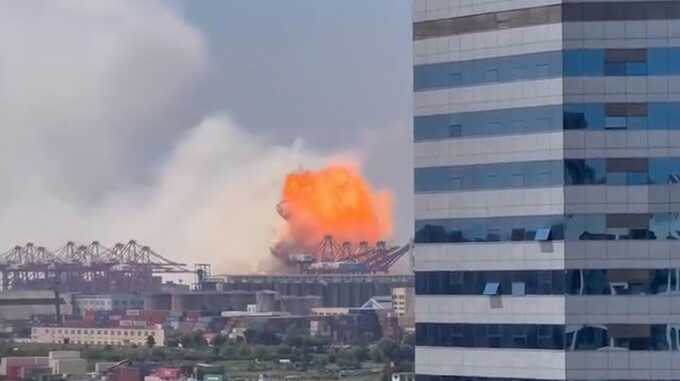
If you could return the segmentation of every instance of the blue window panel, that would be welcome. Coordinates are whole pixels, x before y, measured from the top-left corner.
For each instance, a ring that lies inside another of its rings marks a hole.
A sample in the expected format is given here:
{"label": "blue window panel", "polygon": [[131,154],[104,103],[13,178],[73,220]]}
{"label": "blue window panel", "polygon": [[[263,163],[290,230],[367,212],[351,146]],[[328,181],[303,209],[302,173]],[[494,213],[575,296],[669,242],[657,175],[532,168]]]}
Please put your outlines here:
{"label": "blue window panel", "polygon": [[648,110],[647,121],[648,129],[663,130],[669,128],[669,120],[671,105],[670,103],[648,103]]}
{"label": "blue window panel", "polygon": [[506,82],[520,80],[533,80],[541,78],[550,78],[562,76],[561,52],[555,51],[503,57],[498,57],[467,61],[418,65],[414,66],[414,91],[421,91],[466,86],[473,86],[493,82]]}
{"label": "blue window panel", "polygon": [[415,189],[417,193],[428,192],[438,192],[451,190],[445,179],[452,176],[457,176],[463,178],[463,190],[517,188],[561,185],[564,180],[562,160],[549,161],[519,162],[464,166],[417,168],[415,172]]}
{"label": "blue window panel", "polygon": [[646,185],[650,183],[649,179],[648,174],[647,172],[640,173],[634,172],[628,172],[627,171],[626,176],[625,184],[630,186],[639,185]]}
{"label": "blue window panel", "polygon": [[420,91],[467,86],[474,86],[492,82],[506,82],[522,80],[533,80],[547,78],[567,77],[632,76],[659,76],[680,74],[680,48],[650,48],[647,52],[646,61],[606,62],[604,49],[581,49],[536,53],[458,62],[449,62],[414,66],[414,91]]}
{"label": "blue window panel", "polygon": [[450,88],[461,87],[463,84],[463,78],[461,73],[449,73],[448,76],[448,83],[443,87],[452,87]]}
{"label": "blue window panel", "polygon": [[599,76],[603,75],[604,71],[605,59],[605,54],[603,49],[582,49],[581,53],[583,57],[583,76]]}
{"label": "blue window panel", "polygon": [[625,76],[626,74],[626,64],[622,62],[615,62],[611,63],[607,63],[605,64],[605,68],[604,75],[609,76]]}
{"label": "blue window panel", "polygon": [[606,184],[609,185],[626,185],[626,173],[624,172],[608,172],[606,175]]}
{"label": "blue window panel", "polygon": [[626,64],[626,75],[631,76],[644,76],[648,75],[648,70],[647,63],[645,62],[629,62],[627,63]]}
{"label": "blue window panel", "polygon": [[551,228],[538,228],[535,235],[535,240],[538,241],[546,241],[550,240],[551,230]]}
{"label": "blue window panel", "polygon": [[639,116],[630,116],[626,118],[627,129],[632,130],[646,130],[647,128],[648,122],[648,118],[647,117]]}
{"label": "blue window panel", "polygon": [[[672,48],[668,50],[668,70],[667,75],[679,74],[680,70],[680,48]],[[667,74],[665,73],[658,73],[661,74]]]}
{"label": "blue window panel", "polygon": [[520,67],[516,67],[511,70],[511,74],[510,79],[512,81],[519,81],[524,79],[524,69]]}
{"label": "blue window panel", "polygon": [[447,137],[452,138],[461,137],[462,133],[462,126],[459,124],[450,124],[448,130],[448,132]]}
{"label": "blue window panel", "polygon": [[624,185],[629,186],[653,184],[663,185],[680,183],[680,158],[651,158],[645,170],[616,171],[608,172],[606,159],[569,159],[563,160],[502,163],[462,166],[415,168],[414,184],[416,193],[443,192],[462,190],[497,189],[540,187],[547,187],[564,184],[569,186],[582,185]]}
{"label": "blue window panel", "polygon": [[515,296],[525,296],[526,294],[526,284],[523,282],[513,282],[512,285],[512,295]]}
{"label": "blue window panel", "polygon": [[606,117],[605,122],[605,129],[626,129],[627,127],[627,118],[625,117]]}
{"label": "blue window panel", "polygon": [[651,48],[653,49],[648,49],[647,58],[648,68],[649,72],[658,75],[669,75],[669,49]]}
{"label": "blue window panel", "polygon": [[676,130],[680,129],[680,108],[680,104],[676,103],[672,103],[674,104],[669,105],[668,112],[668,119],[669,123],[668,125],[668,129],[672,130]]}
{"label": "blue window panel", "polygon": [[499,295],[501,291],[500,283],[496,282],[489,282],[488,284],[487,282],[482,293],[483,295],[492,296]]}
{"label": "blue window panel", "polygon": [[562,105],[556,105],[536,107],[453,114],[445,114],[414,117],[414,140],[417,141],[449,139],[455,137],[450,135],[448,131],[450,125],[460,125],[460,137],[492,136],[520,134],[534,132],[557,131],[562,130]]}
{"label": "blue window panel", "polygon": [[417,220],[415,225],[416,241],[420,243],[445,242],[483,242],[512,241],[533,241],[537,230],[549,226],[551,230],[551,239],[559,240],[563,238],[564,230],[563,223],[565,219],[561,216],[526,216],[521,217],[478,218],[456,219]]}
{"label": "blue window panel", "polygon": [[[605,117],[605,104],[571,104],[533,107],[529,108],[497,110],[467,113],[421,116],[414,118],[414,140],[418,141],[447,139],[467,137],[500,136],[576,129],[585,130],[598,130],[622,128],[633,130],[655,130],[680,129],[680,102],[653,102],[647,104],[647,116]],[[460,133],[452,133],[450,127],[458,125]]]}
{"label": "blue window panel", "polygon": [[583,56],[579,50],[570,50],[563,53],[563,61],[564,75],[569,77],[582,76],[584,75],[584,69]]}
{"label": "blue window panel", "polygon": [[539,79],[546,79],[551,77],[551,69],[550,64],[538,64],[536,67],[536,78]]}

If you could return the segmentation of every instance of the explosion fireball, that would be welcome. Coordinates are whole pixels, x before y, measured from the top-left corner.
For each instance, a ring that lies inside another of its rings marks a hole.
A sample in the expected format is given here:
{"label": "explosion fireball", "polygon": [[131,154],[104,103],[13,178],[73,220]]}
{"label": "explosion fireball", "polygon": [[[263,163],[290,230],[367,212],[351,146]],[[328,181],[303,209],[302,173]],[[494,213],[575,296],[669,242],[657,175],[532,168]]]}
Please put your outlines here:
{"label": "explosion fireball", "polygon": [[345,164],[336,164],[316,171],[303,171],[291,173],[286,177],[282,193],[282,202],[279,208],[280,213],[286,220],[286,228],[283,241],[302,249],[311,249],[317,246],[324,236],[331,235],[338,241],[356,244],[363,241],[373,243],[387,238],[391,235],[393,226],[392,215],[392,194],[388,191],[376,191],[361,174],[359,169],[354,166]]}

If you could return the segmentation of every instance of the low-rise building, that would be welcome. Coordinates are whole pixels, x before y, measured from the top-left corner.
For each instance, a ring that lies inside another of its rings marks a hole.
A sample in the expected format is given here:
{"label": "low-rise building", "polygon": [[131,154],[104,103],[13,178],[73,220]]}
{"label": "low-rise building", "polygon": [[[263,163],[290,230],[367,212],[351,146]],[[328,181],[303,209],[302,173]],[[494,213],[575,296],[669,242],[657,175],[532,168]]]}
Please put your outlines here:
{"label": "low-rise building", "polygon": [[80,357],[80,352],[76,351],[53,351],[49,353],[49,365],[54,375],[79,376],[84,376],[87,371],[87,360]]}
{"label": "low-rise building", "polygon": [[41,318],[56,319],[63,316],[69,316],[73,314],[72,294],[68,293],[58,293],[48,290],[38,290],[36,291],[6,291],[0,292],[0,320],[7,321],[11,321],[30,320],[36,318]]}
{"label": "low-rise building", "polygon": [[132,294],[79,294],[74,297],[74,301],[77,309],[81,315],[88,311],[124,311],[130,309],[142,309],[144,306],[144,300],[141,296]]}
{"label": "low-rise building", "polygon": [[87,361],[80,356],[80,352],[76,351],[52,351],[45,357],[7,357],[0,359],[0,379],[5,379],[14,380],[36,378],[40,376],[43,380],[45,375],[63,375],[67,376],[80,377],[86,375],[87,365]]}
{"label": "low-rise building", "polygon": [[152,336],[154,339],[155,346],[163,346],[165,341],[165,336],[163,328],[159,325],[154,325],[156,326],[143,328],[131,327],[100,327],[92,328],[52,327],[33,327],[31,334],[31,342],[38,343],[77,344],[102,345],[127,346],[130,345],[146,345],[148,337]]}

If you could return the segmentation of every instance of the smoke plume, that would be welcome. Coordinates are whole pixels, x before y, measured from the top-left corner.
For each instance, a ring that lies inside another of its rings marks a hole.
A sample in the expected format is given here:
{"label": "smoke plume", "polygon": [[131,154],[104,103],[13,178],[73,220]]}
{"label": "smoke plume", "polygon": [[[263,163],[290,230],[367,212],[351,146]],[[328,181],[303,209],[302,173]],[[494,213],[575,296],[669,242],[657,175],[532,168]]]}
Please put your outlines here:
{"label": "smoke plume", "polygon": [[95,239],[107,244],[134,238],[177,262],[211,262],[217,272],[252,272],[259,256],[266,259],[280,219],[275,210],[285,174],[301,166],[319,166],[330,159],[304,148],[300,142],[290,146],[277,145],[243,132],[225,115],[208,115],[194,103],[205,88],[205,75],[212,69],[204,37],[164,2],[123,0],[90,2],[70,0],[0,2],[0,154],[0,254],[14,245],[32,241],[52,249],[68,240],[84,243]]}

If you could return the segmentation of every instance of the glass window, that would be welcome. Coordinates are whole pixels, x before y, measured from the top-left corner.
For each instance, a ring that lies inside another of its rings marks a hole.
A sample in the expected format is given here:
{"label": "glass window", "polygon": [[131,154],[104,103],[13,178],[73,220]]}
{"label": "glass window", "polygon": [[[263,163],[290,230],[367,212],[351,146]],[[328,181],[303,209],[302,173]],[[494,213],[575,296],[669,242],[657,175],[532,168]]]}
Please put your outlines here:
{"label": "glass window", "polygon": [[625,76],[626,74],[626,66],[625,62],[609,62],[605,64],[605,70],[604,74],[607,76]]}
{"label": "glass window", "polygon": [[605,121],[605,128],[608,129],[626,129],[627,127],[627,118],[625,117],[607,117]]}
{"label": "glass window", "polygon": [[455,137],[461,137],[462,135],[462,126],[459,124],[451,124],[453,125],[449,125],[448,132],[448,137],[454,138]]}
{"label": "glass window", "polygon": [[463,83],[461,73],[450,73],[449,76],[449,86],[452,87],[461,87]]}
{"label": "glass window", "polygon": [[502,292],[501,291],[500,283],[496,282],[490,282],[485,285],[482,295],[498,295]]}
{"label": "glass window", "polygon": [[514,80],[522,80],[524,77],[524,71],[522,68],[516,67],[512,69],[511,74],[511,79]]}
{"label": "glass window", "polygon": [[550,236],[551,230],[550,228],[542,228],[538,229],[535,236],[535,240],[538,241],[546,241],[550,240]]}
{"label": "glass window", "polygon": [[526,295],[526,284],[523,282],[512,282],[512,295],[515,296],[522,296]]}
{"label": "glass window", "polygon": [[537,71],[536,78],[539,79],[545,79],[550,77],[550,65],[548,64],[540,64],[536,66]]}

